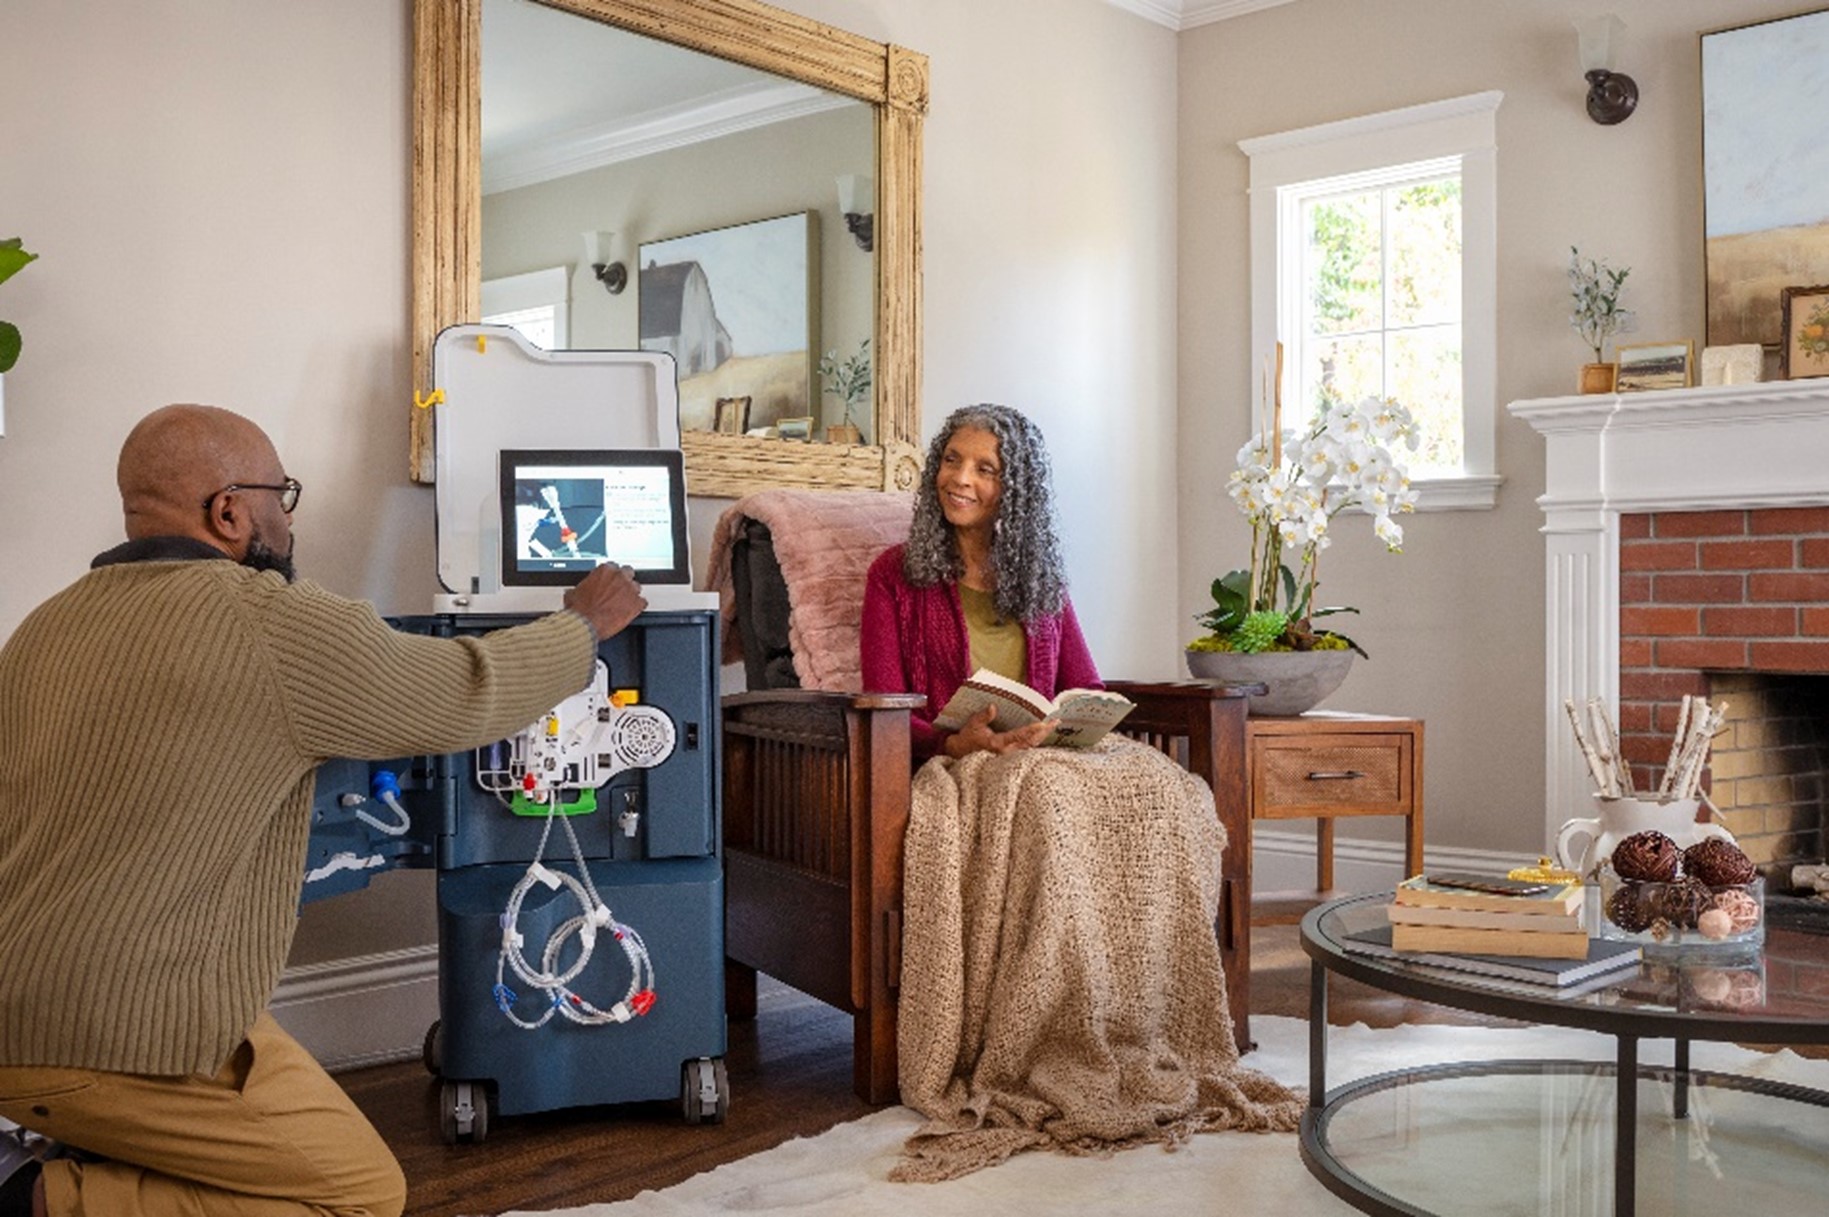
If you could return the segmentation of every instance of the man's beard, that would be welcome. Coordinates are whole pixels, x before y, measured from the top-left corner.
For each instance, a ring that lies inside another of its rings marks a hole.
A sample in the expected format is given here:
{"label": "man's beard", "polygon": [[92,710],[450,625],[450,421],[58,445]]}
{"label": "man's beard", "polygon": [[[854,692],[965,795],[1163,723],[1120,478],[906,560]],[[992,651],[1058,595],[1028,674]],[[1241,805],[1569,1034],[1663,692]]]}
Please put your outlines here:
{"label": "man's beard", "polygon": [[295,574],[290,537],[287,551],[283,555],[266,543],[257,531],[250,540],[241,564],[257,571],[273,571],[279,573],[288,584],[294,581]]}

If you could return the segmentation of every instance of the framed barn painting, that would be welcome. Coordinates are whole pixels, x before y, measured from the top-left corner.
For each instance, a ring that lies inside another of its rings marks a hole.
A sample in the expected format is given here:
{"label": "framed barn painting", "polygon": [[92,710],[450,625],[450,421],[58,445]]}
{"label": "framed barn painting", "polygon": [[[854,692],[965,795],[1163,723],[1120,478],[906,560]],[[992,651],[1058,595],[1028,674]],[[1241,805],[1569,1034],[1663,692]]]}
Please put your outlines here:
{"label": "framed barn painting", "polygon": [[817,227],[814,212],[803,212],[640,244],[638,255],[639,347],[669,353],[676,359],[681,430],[719,431],[733,422],[729,408],[720,420],[719,400],[748,399],[744,430],[771,425],[780,419],[813,413],[816,339],[819,322],[816,289],[818,278]]}
{"label": "framed barn painting", "polygon": [[1701,36],[1707,311],[1706,346],[1757,342],[1776,349],[1781,340],[1782,292],[1788,285],[1829,282],[1829,206],[1825,205],[1824,183],[1829,181],[1829,145],[1817,119],[1829,111],[1829,9],[1707,33]]}

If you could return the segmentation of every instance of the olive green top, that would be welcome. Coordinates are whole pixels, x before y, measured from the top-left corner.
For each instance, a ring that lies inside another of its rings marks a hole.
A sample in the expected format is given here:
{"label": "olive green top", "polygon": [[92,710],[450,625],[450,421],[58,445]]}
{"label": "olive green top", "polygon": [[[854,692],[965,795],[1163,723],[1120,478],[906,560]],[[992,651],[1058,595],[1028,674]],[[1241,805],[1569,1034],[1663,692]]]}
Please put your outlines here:
{"label": "olive green top", "polygon": [[588,683],[594,662],[594,631],[581,616],[567,611],[481,637],[452,640],[402,634],[388,627],[371,606],[221,559],[128,561],[95,569],[33,611],[0,650],[0,1065],[64,1067],[168,1075],[214,1071],[241,1042],[277,984],[297,922],[316,765],[329,757],[376,759],[462,750],[501,738]]}
{"label": "olive green top", "polygon": [[1028,683],[1026,635],[1021,623],[1001,620],[996,613],[993,594],[966,586],[962,582],[958,588],[968,636],[971,670],[987,668],[1011,679]]}

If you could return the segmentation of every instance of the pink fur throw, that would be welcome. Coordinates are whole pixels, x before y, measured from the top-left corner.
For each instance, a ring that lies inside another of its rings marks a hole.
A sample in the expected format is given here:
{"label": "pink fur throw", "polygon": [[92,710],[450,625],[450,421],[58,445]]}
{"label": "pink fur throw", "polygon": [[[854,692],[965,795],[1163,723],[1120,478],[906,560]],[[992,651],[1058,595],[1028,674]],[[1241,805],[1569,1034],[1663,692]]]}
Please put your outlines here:
{"label": "pink fur throw", "polygon": [[715,526],[709,560],[708,588],[719,593],[725,664],[742,660],[741,636],[735,624],[735,593],[732,577],[731,548],[747,518],[768,526],[789,597],[789,642],[801,688],[834,691],[861,691],[859,627],[867,571],[872,560],[885,549],[906,539],[913,509],[913,495],[887,492],[767,490],[744,497],[723,513]]}

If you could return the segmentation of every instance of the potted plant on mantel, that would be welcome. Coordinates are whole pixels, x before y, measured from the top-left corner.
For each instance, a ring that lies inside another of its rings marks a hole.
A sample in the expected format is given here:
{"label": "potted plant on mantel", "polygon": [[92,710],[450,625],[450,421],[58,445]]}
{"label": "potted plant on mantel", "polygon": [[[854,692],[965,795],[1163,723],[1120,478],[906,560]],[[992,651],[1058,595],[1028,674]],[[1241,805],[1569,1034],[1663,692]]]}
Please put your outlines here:
{"label": "potted plant on mantel", "polygon": [[[1372,513],[1374,533],[1393,552],[1400,552],[1403,533],[1392,515],[1413,510],[1418,495],[1392,449],[1401,443],[1414,452],[1421,435],[1409,411],[1391,399],[1367,398],[1355,405],[1331,401],[1305,432],[1280,430],[1280,403],[1270,426],[1254,435],[1239,451],[1227,492],[1253,526],[1250,567],[1232,571],[1211,584],[1215,607],[1196,619],[1210,632],[1187,645],[1188,670],[1198,679],[1266,683],[1269,693],[1250,697],[1250,714],[1294,716],[1311,708],[1339,687],[1361,647],[1342,633],[1314,627],[1315,619],[1358,609],[1316,606],[1318,553],[1330,545],[1329,525],[1340,512],[1357,507]],[[1298,555],[1298,570],[1292,571],[1284,555]]]}
{"label": "potted plant on mantel", "polygon": [[847,360],[839,361],[836,350],[827,352],[818,366],[818,373],[826,383],[824,392],[839,397],[843,405],[843,424],[828,427],[827,442],[856,445],[862,442],[861,432],[853,416],[854,410],[862,404],[872,385],[872,368],[868,353],[869,339],[865,338],[860,344],[858,351]]}
{"label": "potted plant on mantel", "polygon": [[1582,258],[1577,248],[1572,246],[1568,274],[1573,305],[1569,323],[1593,351],[1595,360],[1580,368],[1579,393],[1613,393],[1616,384],[1617,364],[1603,361],[1603,347],[1607,338],[1630,328],[1634,315],[1619,304],[1629,268],[1614,271],[1602,261]]}

